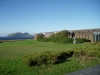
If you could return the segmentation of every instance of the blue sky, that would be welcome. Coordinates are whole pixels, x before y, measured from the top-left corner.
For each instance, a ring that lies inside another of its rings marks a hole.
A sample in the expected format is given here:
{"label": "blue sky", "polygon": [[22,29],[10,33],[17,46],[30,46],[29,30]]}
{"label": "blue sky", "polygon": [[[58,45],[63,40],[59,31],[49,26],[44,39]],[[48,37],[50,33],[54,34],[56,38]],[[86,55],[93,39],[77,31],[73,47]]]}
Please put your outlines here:
{"label": "blue sky", "polygon": [[5,36],[11,33],[16,32],[23,32],[21,33],[27,32],[31,34],[42,32],[56,31],[65,30],[72,30],[83,29],[100,28],[100,0],[0,0],[0,36]]}

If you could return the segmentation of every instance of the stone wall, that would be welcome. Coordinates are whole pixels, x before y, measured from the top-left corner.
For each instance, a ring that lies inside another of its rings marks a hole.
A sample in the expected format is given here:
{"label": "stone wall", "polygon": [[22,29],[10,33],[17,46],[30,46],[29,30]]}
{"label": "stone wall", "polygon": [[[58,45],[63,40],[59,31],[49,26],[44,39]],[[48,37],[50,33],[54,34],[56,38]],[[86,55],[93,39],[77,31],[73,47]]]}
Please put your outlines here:
{"label": "stone wall", "polygon": [[34,40],[37,40],[37,35],[39,34],[34,34]]}
{"label": "stone wall", "polygon": [[90,40],[93,41],[93,30],[76,30],[71,32],[75,33],[74,34],[76,38],[85,38]]}

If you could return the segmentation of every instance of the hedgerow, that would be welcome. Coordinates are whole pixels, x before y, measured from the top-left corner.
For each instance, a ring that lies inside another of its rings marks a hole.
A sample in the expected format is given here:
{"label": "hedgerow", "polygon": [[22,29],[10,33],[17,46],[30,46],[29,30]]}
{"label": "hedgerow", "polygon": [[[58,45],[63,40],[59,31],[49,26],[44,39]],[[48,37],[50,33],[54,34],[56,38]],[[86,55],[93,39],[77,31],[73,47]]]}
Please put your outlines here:
{"label": "hedgerow", "polygon": [[44,51],[46,52],[37,53],[25,56],[23,60],[23,62],[29,66],[33,66],[38,65],[38,66],[41,65],[45,64],[43,65],[55,64],[60,63],[62,59],[63,59],[67,60],[65,59],[73,55],[73,52],[72,51],[62,52],[58,52],[48,51]]}
{"label": "hedgerow", "polygon": [[29,66],[32,66],[39,65],[37,66],[44,65],[57,64],[61,62],[63,61],[61,60],[65,60],[65,62],[67,58],[72,57],[72,56],[76,58],[76,57],[79,58],[87,58],[85,59],[89,58],[94,57],[100,58],[100,52],[99,54],[100,48],[89,48],[85,47],[87,48],[80,48],[72,49],[62,52],[64,51],[61,52],[47,51],[39,53],[37,53],[25,56],[23,59],[23,62]]}
{"label": "hedgerow", "polygon": [[77,43],[82,43],[87,42],[91,42],[91,41],[85,38],[76,38]]}

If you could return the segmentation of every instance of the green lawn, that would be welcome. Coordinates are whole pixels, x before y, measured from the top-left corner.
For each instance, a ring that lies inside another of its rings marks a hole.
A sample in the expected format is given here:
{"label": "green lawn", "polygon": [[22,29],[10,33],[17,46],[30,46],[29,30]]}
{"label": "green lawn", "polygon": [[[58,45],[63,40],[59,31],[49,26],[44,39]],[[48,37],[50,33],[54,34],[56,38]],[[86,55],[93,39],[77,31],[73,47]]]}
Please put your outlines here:
{"label": "green lawn", "polygon": [[67,59],[66,62],[61,63],[59,64],[46,66],[42,65],[43,66],[37,66],[29,67],[25,64],[22,61],[23,57],[27,55],[39,52],[48,51],[64,51],[72,49],[74,50],[76,48],[82,48],[86,47],[93,48],[100,48],[100,47],[95,45],[81,44],[63,44],[59,43],[45,42],[39,42],[32,40],[23,40],[25,41],[20,41],[10,42],[0,43],[0,75],[61,75],[71,72],[85,68],[91,66],[98,64],[100,64],[100,60],[96,61],[90,60],[86,59],[88,60],[79,59],[81,58],[76,58],[72,57]]}

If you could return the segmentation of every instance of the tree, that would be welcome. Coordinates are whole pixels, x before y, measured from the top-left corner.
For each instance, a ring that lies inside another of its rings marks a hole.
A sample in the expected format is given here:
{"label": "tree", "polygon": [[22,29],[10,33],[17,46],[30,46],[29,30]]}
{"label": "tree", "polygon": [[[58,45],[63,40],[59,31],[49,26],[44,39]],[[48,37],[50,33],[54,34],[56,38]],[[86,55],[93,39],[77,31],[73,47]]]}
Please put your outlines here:
{"label": "tree", "polygon": [[[67,30],[63,30],[55,34],[53,34],[49,37],[50,41],[55,42],[64,42],[62,43],[68,42],[68,39],[70,41],[68,38],[68,37],[70,33],[70,32],[67,31]],[[72,43],[72,38],[71,40]]]}
{"label": "tree", "polygon": [[44,34],[38,34],[37,36],[37,40],[42,40],[44,38]]}
{"label": "tree", "polygon": [[61,38],[65,38],[69,36],[69,32],[66,30],[62,30],[62,31],[58,33],[58,36]]}

